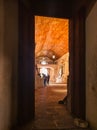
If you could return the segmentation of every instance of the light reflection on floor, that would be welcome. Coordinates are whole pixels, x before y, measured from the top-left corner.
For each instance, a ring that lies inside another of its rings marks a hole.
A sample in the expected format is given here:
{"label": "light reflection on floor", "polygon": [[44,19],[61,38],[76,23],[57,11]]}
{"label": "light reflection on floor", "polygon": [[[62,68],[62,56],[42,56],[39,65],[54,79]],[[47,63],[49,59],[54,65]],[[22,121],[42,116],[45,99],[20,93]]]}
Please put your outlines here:
{"label": "light reflection on floor", "polygon": [[55,88],[57,89],[53,89],[51,90],[58,93],[62,93],[67,92],[67,89],[59,89]]}

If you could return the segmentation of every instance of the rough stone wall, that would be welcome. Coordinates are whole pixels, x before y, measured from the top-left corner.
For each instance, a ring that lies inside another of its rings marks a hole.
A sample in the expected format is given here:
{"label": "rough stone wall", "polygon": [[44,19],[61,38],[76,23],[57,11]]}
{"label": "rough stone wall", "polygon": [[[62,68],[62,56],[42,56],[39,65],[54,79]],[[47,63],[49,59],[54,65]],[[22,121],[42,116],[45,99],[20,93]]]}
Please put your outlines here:
{"label": "rough stone wall", "polygon": [[[59,58],[64,55],[64,54],[68,52],[68,40],[69,26],[68,28],[69,24],[69,23],[68,19],[61,19],[48,17],[36,16],[35,17],[35,39],[36,47],[35,52],[36,56],[39,56],[42,50],[50,50],[49,53],[50,53],[51,49],[55,54],[58,59]],[[49,56],[51,54],[46,54],[42,53],[45,55]]]}

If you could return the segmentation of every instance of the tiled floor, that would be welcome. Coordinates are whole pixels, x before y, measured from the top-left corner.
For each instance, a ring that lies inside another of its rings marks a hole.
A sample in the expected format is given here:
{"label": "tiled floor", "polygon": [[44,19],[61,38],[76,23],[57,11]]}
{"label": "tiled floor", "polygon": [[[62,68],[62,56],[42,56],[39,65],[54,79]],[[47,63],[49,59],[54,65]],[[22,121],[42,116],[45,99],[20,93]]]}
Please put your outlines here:
{"label": "tiled floor", "polygon": [[62,85],[56,86],[58,85],[56,85],[52,86],[42,87],[35,90],[35,120],[27,125],[22,127],[23,128],[18,128],[18,130],[69,130],[74,129],[72,130],[77,130],[75,126],[74,125],[74,120],[73,118],[67,110],[66,105],[64,104],[59,104],[58,101],[63,99],[67,92],[66,86],[64,85],[60,86]]}

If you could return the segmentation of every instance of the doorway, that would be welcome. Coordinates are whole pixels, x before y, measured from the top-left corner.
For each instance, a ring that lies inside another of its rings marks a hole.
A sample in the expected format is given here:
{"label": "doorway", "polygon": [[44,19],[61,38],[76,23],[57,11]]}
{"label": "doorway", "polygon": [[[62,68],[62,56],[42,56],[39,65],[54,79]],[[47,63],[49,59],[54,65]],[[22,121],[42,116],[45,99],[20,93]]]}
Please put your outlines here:
{"label": "doorway", "polygon": [[40,68],[38,67],[42,67],[42,66],[47,68],[48,64],[54,71],[52,72],[50,68],[49,72],[51,77],[50,78],[53,84],[54,83],[67,83],[67,78],[69,74],[69,19],[64,19],[49,17],[39,16],[35,16],[35,65],[38,73],[40,72]]}
{"label": "doorway", "polygon": [[[47,17],[39,16],[35,16],[35,45],[36,43],[35,50],[35,63],[36,69],[35,78],[36,82],[35,86],[36,90],[35,95],[36,99],[35,101],[36,107],[35,109],[37,113],[34,114],[36,114],[36,118],[39,118],[39,115],[41,115],[39,112],[41,111],[43,115],[45,114],[48,118],[48,114],[46,113],[52,114],[54,117],[56,114],[56,112],[52,109],[56,109],[58,113],[58,111],[57,108],[61,104],[58,104],[58,101],[63,99],[67,94],[67,80],[69,73],[69,37],[68,39],[69,33],[69,19],[62,19]],[[46,76],[49,71],[50,77],[50,84],[48,85],[44,88],[43,83],[42,74],[43,72]],[[64,113],[65,108],[63,106],[63,110],[59,109],[59,115],[61,110],[62,113],[63,111],[63,115],[68,118]],[[63,118],[61,114],[60,121],[61,120],[60,124],[62,125],[61,123],[62,121],[61,118]],[[49,120],[50,120],[50,118],[48,119],[47,117],[48,122],[51,123]],[[59,120],[57,116],[56,115],[56,120],[57,120]],[[56,122],[56,125],[58,125],[57,122],[60,122],[58,121]],[[48,103],[49,101],[49,105],[50,105],[48,108]],[[54,125],[55,124],[54,121],[52,125]],[[48,98],[51,99],[48,101]],[[54,100],[55,98],[56,96],[56,100]],[[39,105],[37,108],[37,104]],[[45,121],[46,119],[44,115]],[[53,106],[54,107],[51,107],[50,106]],[[42,106],[43,106],[45,107],[43,108]],[[45,108],[46,105],[47,108]],[[42,117],[41,120],[43,120]],[[68,126],[69,128],[71,127],[69,126]],[[42,102],[41,100],[42,97]],[[53,102],[53,104],[52,103],[50,102]],[[41,106],[42,103],[43,105]],[[57,106],[57,107],[55,107],[54,106]],[[49,92],[49,96],[48,94]],[[43,103],[44,101],[44,105]]]}
{"label": "doorway", "polygon": [[[35,98],[35,93],[34,89],[35,83],[35,66],[34,62],[35,58],[34,52],[35,50],[35,46],[34,41],[35,43],[34,30],[34,16],[32,15],[32,11],[25,7],[25,5],[21,2],[19,5],[19,46],[18,65],[18,109],[18,119],[17,119],[20,124],[27,122],[35,117],[34,114],[35,114],[34,109],[35,111],[34,105],[35,101],[34,96]],[[84,40],[85,35],[84,31],[85,27],[84,19],[83,15],[85,14],[83,9],[81,9],[76,15],[76,16],[71,18],[70,21],[70,36],[69,34],[70,42],[69,46],[70,50],[70,55],[69,60],[70,58],[70,64],[69,68],[70,72],[69,83],[69,89],[71,93],[70,102],[71,100],[71,112],[77,116],[80,117],[84,118],[85,116],[85,38]],[[76,103],[76,96],[77,98],[78,99]],[[54,62],[55,64],[55,59]]]}

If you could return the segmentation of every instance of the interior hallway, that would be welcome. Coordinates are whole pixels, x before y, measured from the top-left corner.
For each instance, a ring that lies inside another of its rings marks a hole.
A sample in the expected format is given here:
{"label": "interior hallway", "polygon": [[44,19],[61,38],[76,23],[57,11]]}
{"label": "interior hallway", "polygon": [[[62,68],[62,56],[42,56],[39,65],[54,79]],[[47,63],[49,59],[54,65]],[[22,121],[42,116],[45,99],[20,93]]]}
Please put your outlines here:
{"label": "interior hallway", "polygon": [[[35,91],[35,120],[26,125],[22,127],[17,128],[16,130],[82,130],[84,129],[78,128],[74,125],[74,120],[73,118],[67,110],[66,105],[67,104],[59,104],[58,101],[62,100],[66,94],[67,92],[66,85],[60,85],[56,86],[55,83],[53,86],[49,86],[37,88]],[[89,130],[87,129],[89,128],[85,129],[84,130]]]}

